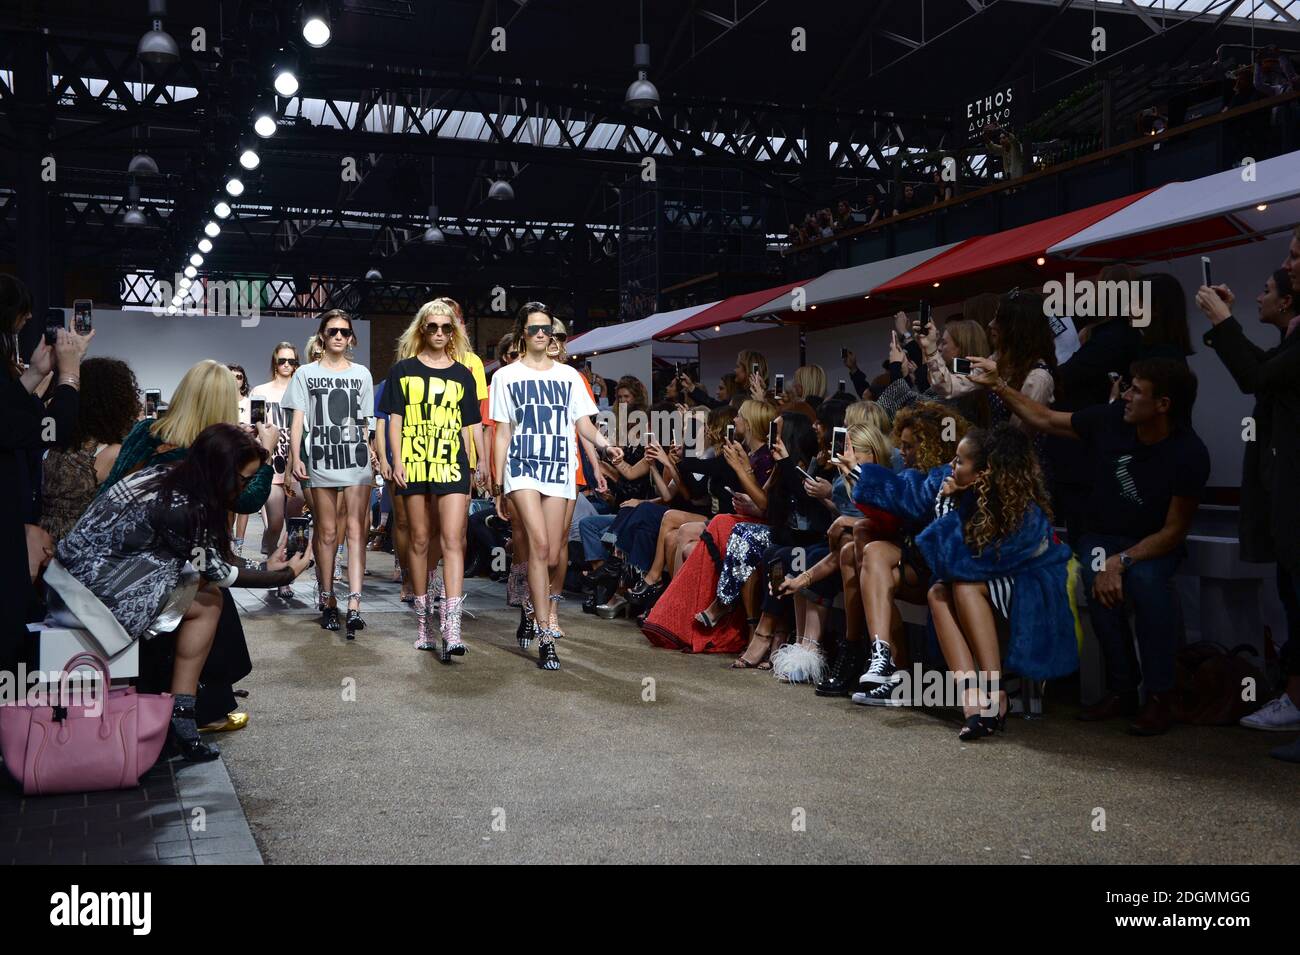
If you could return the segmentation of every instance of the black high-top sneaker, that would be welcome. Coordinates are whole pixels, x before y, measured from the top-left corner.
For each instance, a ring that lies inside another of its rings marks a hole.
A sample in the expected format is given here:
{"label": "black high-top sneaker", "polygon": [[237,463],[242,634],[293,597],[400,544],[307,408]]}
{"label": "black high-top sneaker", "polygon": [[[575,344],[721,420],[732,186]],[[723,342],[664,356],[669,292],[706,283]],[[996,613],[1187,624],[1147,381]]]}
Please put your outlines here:
{"label": "black high-top sneaker", "polygon": [[816,695],[833,697],[850,695],[862,671],[864,660],[864,642],[860,640],[851,642],[841,640],[840,647],[830,673],[815,688]]}
{"label": "black high-top sneaker", "polygon": [[875,685],[893,684],[896,668],[892,660],[892,652],[890,646],[882,641],[876,640],[871,643],[871,656],[866,670],[859,679],[859,683],[868,685],[861,687],[865,691],[870,691]]}

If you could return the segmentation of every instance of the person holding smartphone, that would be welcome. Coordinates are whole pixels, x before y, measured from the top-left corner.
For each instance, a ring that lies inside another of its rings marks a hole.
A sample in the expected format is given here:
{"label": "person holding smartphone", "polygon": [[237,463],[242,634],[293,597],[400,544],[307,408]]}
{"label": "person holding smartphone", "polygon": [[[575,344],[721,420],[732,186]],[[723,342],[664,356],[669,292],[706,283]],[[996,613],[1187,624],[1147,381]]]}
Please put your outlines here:
{"label": "person holding smartphone", "polygon": [[[256,399],[264,403],[265,421],[278,429],[279,438],[270,460],[273,472],[271,489],[263,511],[264,523],[260,550],[263,555],[269,555],[279,546],[287,517],[302,510],[302,500],[296,492],[293,478],[288,469],[290,430],[281,402],[294,374],[301,365],[298,349],[289,341],[281,341],[273,348],[269,363],[271,379],[253,388],[249,394],[250,401]],[[292,597],[292,589],[286,586],[277,589],[273,595],[286,600]],[[242,545],[242,533],[238,537]]]}
{"label": "person holding smartphone", "polygon": [[518,360],[495,374],[490,390],[491,417],[497,422],[494,455],[500,482],[492,488],[499,518],[509,520],[505,501],[512,502],[516,518],[513,529],[527,538],[529,599],[522,607],[528,618],[518,640],[525,650],[535,637],[539,642],[538,667],[549,672],[561,668],[554,641],[559,633],[551,624],[550,605],[558,600],[564,580],[557,578],[561,550],[567,549],[566,519],[576,495],[575,471],[578,435],[590,442],[604,458],[617,464],[623,453],[603,436],[592,421],[597,409],[580,374],[570,366],[553,360],[549,354],[555,332],[555,316],[544,303],[528,302],[518,310],[515,330],[525,350]]}

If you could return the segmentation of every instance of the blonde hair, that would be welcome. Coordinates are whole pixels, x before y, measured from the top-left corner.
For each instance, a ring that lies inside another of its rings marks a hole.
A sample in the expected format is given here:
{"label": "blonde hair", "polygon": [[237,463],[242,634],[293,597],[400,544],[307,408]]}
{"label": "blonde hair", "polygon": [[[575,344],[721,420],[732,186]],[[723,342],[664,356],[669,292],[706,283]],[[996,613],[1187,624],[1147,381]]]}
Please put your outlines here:
{"label": "blonde hair", "polygon": [[980,357],[989,357],[991,350],[984,327],[974,320],[960,319],[947,322],[943,331],[950,337],[959,357],[975,356]]}
{"label": "blonde hair", "polygon": [[198,362],[187,371],[174,392],[166,415],[150,426],[150,433],[163,443],[182,448],[188,448],[200,433],[212,425],[222,423],[239,424],[239,398],[238,389],[233,376],[225,364],[209,359]]}
{"label": "blonde hair", "polygon": [[871,453],[876,464],[889,467],[892,457],[892,444],[886,434],[873,425],[863,423],[854,425],[848,429],[847,436],[854,451],[860,453]]}
{"label": "blonde hair", "polygon": [[411,322],[397,340],[397,356],[399,361],[414,357],[423,349],[424,332],[423,328],[428,319],[432,317],[450,318],[453,328],[452,336],[446,347],[447,354],[454,361],[463,362],[471,350],[469,340],[463,324],[460,319],[459,307],[452,299],[439,298],[428,302],[421,306]]}
{"label": "blonde hair", "polygon": [[774,405],[766,401],[747,399],[740,406],[738,414],[746,422],[750,439],[765,440],[771,421],[777,416],[777,411]]}
{"label": "blonde hair", "polygon": [[567,335],[567,328],[563,321],[557,317],[553,317],[552,322],[553,335],[552,341],[558,348],[558,354],[553,360],[557,361],[562,364],[568,364],[568,356],[565,343],[558,340],[555,336],[562,334]]}
{"label": "blonde hair", "polygon": [[307,340],[304,349],[309,363],[318,361],[323,353],[323,348],[318,337],[314,335]]}
{"label": "blonde hair", "polygon": [[814,364],[799,367],[794,374],[794,381],[798,388],[801,396],[805,400],[811,396],[825,398],[827,386],[827,377],[823,368],[819,365]]}
{"label": "blonde hair", "polygon": [[856,425],[864,424],[869,425],[886,434],[890,433],[892,426],[888,413],[875,402],[868,400],[863,400],[851,404],[845,411],[845,427],[850,429]]}

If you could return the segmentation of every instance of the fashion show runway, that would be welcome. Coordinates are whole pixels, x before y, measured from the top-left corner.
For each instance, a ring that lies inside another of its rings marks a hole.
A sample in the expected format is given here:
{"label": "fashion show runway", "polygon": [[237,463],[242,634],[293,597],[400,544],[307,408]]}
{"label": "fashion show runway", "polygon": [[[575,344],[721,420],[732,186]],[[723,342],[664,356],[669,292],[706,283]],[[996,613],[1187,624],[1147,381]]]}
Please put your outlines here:
{"label": "fashion show runway", "polygon": [[1266,756],[1277,734],[1181,727],[1158,741],[1129,738],[1120,724],[1086,725],[1073,721],[1074,706],[1048,697],[1046,720],[1011,719],[1006,737],[962,746],[955,714],[868,708],[816,697],[810,687],[782,685],[767,672],[728,670],[731,657],[693,656],[652,648],[631,624],[583,615],[575,599],[562,607],[561,672],[545,673],[514,642],[517,611],[505,609],[503,585],[471,580],[465,633],[470,652],[449,666],[412,648],[415,616],[397,605],[389,555],[372,553],[364,609],[368,625],[353,644],[320,628],[306,606],[310,585],[299,583],[303,612],[287,616],[256,609],[258,594],[240,593],[254,670],[247,680],[249,727],[217,738],[258,845],[267,863],[498,862],[1027,862],[1287,862],[1300,851],[1295,819],[1300,804],[1288,766]]}

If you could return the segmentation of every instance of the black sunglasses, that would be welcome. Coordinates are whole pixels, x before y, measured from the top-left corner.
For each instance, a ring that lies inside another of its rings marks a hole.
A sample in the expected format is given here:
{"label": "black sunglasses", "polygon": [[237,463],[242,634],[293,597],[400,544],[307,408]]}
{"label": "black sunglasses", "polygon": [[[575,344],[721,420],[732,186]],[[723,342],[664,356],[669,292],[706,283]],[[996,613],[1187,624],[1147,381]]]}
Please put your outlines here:
{"label": "black sunglasses", "polygon": [[559,342],[563,343],[567,341],[567,333],[560,332],[558,333],[553,333],[552,337]]}
{"label": "black sunglasses", "polygon": [[428,334],[435,334],[440,333],[449,337],[453,334],[454,323],[428,323],[423,326],[424,332]]}
{"label": "black sunglasses", "polygon": [[326,329],[321,336],[325,338],[340,337],[349,337],[353,334],[351,328],[334,327]]}
{"label": "black sunglasses", "polygon": [[276,364],[280,365],[286,364],[297,367],[300,363],[296,358],[276,358]]}
{"label": "black sunglasses", "polygon": [[526,326],[525,331],[526,337],[531,338],[540,333],[545,333],[549,338],[554,336],[553,326],[549,324],[530,325]]}

